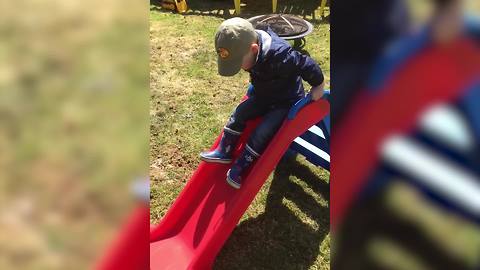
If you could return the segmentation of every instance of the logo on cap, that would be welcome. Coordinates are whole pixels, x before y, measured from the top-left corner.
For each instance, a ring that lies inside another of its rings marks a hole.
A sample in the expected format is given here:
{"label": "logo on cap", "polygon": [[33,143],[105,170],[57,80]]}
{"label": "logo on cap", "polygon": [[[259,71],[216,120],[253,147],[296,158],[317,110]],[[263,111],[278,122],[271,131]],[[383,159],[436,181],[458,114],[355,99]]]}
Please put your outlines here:
{"label": "logo on cap", "polygon": [[219,56],[223,59],[227,58],[229,55],[229,51],[227,49],[223,48],[219,48],[218,51]]}

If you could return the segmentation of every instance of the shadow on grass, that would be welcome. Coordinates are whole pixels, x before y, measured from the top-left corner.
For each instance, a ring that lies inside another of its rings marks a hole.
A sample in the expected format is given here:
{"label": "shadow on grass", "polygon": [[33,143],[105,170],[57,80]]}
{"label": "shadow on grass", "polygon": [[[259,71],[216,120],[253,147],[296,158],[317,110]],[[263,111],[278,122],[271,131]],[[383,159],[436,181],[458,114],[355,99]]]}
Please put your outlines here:
{"label": "shadow on grass", "polygon": [[[218,270],[225,269],[308,269],[316,260],[320,251],[320,245],[329,231],[329,208],[321,205],[296,182],[302,182],[302,186],[307,186],[316,194],[324,198],[329,198],[329,184],[324,182],[306,166],[301,164],[296,160],[282,162],[277,166],[267,198],[265,213],[255,218],[242,222],[234,231],[217,258],[214,269]],[[295,181],[289,180],[291,176],[295,177]]]}
{"label": "shadow on grass", "polygon": [[[480,269],[470,265],[459,256],[447,251],[439,242],[426,232],[422,221],[416,221],[401,215],[388,205],[388,194],[385,189],[379,193],[357,202],[348,212],[341,228],[335,241],[336,245],[331,267],[335,269],[344,270],[351,269],[366,270],[387,269],[384,262],[380,258],[385,257],[389,254],[400,254],[407,252],[406,260],[402,260],[397,269],[406,269],[416,262],[421,262],[421,269]],[[451,237],[456,233],[462,233],[459,222],[455,232]],[[377,248],[382,242],[389,244],[381,246],[381,250]],[[423,216],[433,216],[427,212]],[[438,218],[438,223],[445,221]],[[407,204],[401,207],[409,207]]]}
{"label": "shadow on grass", "polygon": [[[329,23],[329,15],[321,17],[315,10],[319,9],[321,1],[317,0],[279,0],[277,6],[277,13],[292,14],[299,16],[309,21],[314,24],[320,24]],[[206,1],[198,0],[186,0],[189,10],[182,15],[198,15],[211,16],[223,18],[230,18],[238,15],[229,13],[234,10],[234,0],[210,0]],[[241,13],[238,17],[248,18],[259,15],[272,13],[272,0],[264,0],[260,1],[256,0],[241,0]],[[161,7],[161,0],[150,0],[150,9],[162,12],[172,12]]]}

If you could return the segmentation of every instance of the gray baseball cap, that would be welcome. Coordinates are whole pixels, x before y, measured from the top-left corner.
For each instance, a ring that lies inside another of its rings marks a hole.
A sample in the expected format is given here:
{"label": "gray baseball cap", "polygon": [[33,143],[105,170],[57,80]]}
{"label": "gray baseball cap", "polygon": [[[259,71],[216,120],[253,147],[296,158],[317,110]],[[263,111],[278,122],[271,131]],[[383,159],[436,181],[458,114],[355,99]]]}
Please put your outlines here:
{"label": "gray baseball cap", "polygon": [[218,73],[223,76],[232,76],[238,73],[241,68],[243,58],[248,52],[252,43],[256,41],[257,35],[254,28],[250,22],[242,18],[236,17],[224,21],[217,30],[215,37],[215,47],[218,57],[217,61],[218,63]]}

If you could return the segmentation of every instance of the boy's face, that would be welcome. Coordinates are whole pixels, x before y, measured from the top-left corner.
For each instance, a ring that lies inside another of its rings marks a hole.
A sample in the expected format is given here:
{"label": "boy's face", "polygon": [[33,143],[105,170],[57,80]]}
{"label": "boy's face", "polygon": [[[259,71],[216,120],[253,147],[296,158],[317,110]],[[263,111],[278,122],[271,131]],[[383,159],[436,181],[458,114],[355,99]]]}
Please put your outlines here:
{"label": "boy's face", "polygon": [[448,1],[443,7],[439,7],[436,16],[433,26],[433,41],[440,43],[446,43],[453,40],[461,34],[463,26],[463,10],[462,1],[458,0]]}
{"label": "boy's face", "polygon": [[257,43],[252,43],[249,51],[243,58],[242,64],[241,68],[246,71],[250,70],[254,65],[256,60],[257,55],[259,51],[259,47]]}

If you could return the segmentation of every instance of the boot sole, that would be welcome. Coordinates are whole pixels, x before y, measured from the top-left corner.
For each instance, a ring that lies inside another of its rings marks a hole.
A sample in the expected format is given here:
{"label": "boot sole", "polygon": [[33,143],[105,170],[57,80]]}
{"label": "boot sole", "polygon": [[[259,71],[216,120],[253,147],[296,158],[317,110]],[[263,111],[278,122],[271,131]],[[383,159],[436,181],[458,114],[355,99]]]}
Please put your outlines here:
{"label": "boot sole", "polygon": [[228,175],[230,171],[230,169],[227,173],[227,178],[226,180],[229,185],[236,189],[240,189],[241,186],[237,183],[232,180],[231,179]]}
{"label": "boot sole", "polygon": [[216,159],[206,158],[202,156],[200,156],[203,161],[210,163],[218,163],[225,164],[229,164],[233,161],[230,159],[231,160],[220,159]]}

